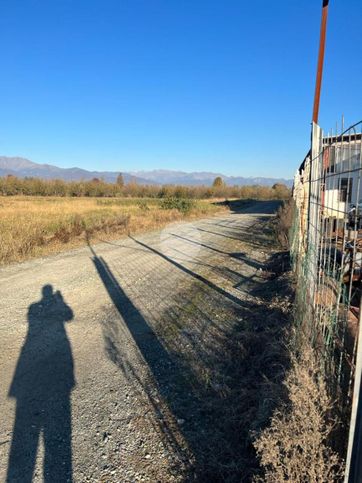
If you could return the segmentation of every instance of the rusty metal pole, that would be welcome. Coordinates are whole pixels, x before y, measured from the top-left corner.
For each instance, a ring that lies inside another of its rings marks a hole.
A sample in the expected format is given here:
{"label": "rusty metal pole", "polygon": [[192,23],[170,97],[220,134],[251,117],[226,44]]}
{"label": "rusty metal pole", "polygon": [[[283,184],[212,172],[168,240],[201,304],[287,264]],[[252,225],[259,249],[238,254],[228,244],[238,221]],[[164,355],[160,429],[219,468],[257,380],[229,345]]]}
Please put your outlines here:
{"label": "rusty metal pole", "polygon": [[[326,34],[329,0],[323,0],[322,7],[322,14],[320,34],[319,52],[318,57],[317,72],[315,90],[313,112],[311,138],[311,145],[314,146],[313,134],[315,130],[313,125],[318,124],[320,98],[324,59]],[[308,248],[309,245],[309,233],[311,196],[312,168],[315,161],[313,158],[311,149],[310,169],[309,184],[308,206],[306,239]]]}
{"label": "rusty metal pole", "polygon": [[328,8],[329,0],[323,0],[321,25],[320,38],[319,50],[317,72],[315,90],[314,102],[313,113],[313,122],[318,124],[320,97],[322,80],[324,59],[325,49],[326,33],[328,12]]}

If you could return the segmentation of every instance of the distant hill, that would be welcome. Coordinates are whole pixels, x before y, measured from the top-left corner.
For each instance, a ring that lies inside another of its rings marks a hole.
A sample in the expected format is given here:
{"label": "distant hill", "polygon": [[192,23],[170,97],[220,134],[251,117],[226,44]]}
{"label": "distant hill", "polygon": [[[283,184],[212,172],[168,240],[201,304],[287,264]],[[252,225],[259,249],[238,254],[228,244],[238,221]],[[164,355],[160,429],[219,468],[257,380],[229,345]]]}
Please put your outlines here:
{"label": "distant hill", "polygon": [[158,184],[170,184],[193,185],[211,185],[215,178],[215,177],[219,176],[224,180],[227,185],[260,185],[271,186],[276,183],[282,183],[292,187],[293,180],[289,179],[258,177],[241,177],[227,176],[220,173],[206,172],[193,172],[189,173],[180,171],[162,170],[154,170],[152,171],[139,171],[131,172],[134,176],[138,176],[150,182]]}
{"label": "distant hill", "polygon": [[[20,177],[36,177],[44,179],[61,179],[66,181],[89,180],[96,178],[102,178],[108,182],[115,182],[119,172],[110,172],[90,171],[79,168],[61,168],[47,164],[38,164],[24,158],[0,156],[0,176],[4,176],[10,174]],[[148,181],[126,173],[122,173],[125,181],[127,183],[132,179],[140,184],[147,184]]]}
{"label": "distant hill", "polygon": [[[292,187],[292,180],[288,179],[256,177],[238,177],[226,176],[220,173],[204,172],[195,172],[189,173],[180,171],[164,170],[153,170],[149,171],[122,172],[125,182],[128,183],[132,180],[140,184],[176,184],[192,186],[205,185],[211,185],[216,176],[221,176],[227,185],[261,185],[270,186],[276,183],[282,183]],[[67,181],[86,180],[90,180],[94,178],[101,178],[108,182],[115,182],[119,172],[99,171],[90,171],[79,168],[61,168],[48,164],[41,164],[35,163],[25,158],[0,156],[0,176],[13,175],[20,177],[36,177],[44,179],[61,179]]]}

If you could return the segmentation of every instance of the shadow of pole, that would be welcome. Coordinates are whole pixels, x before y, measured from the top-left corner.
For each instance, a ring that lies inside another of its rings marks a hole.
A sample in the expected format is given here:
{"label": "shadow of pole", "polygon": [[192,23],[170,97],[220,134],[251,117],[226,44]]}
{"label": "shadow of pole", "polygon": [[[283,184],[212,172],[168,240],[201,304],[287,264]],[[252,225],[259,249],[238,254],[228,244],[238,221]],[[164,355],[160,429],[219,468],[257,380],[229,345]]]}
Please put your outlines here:
{"label": "shadow of pole", "polygon": [[[250,431],[258,430],[269,416],[278,398],[270,396],[270,381],[274,381],[277,388],[282,387],[286,356],[283,350],[282,327],[285,321],[281,312],[273,308],[259,307],[254,303],[243,301],[154,248],[131,237],[135,244],[153,253],[191,277],[187,288],[172,294],[173,305],[164,309],[157,317],[157,322],[161,326],[168,323],[179,329],[182,338],[191,330],[195,331],[194,353],[178,345],[180,338],[170,341],[152,328],[153,320],[147,321],[117,280],[106,261],[89,245],[96,270],[113,304],[146,363],[153,380],[146,388],[136,368],[127,359],[127,350],[122,348],[126,343],[119,320],[114,317],[105,322],[104,338],[106,351],[110,359],[123,371],[129,370],[146,395],[152,407],[160,429],[185,463],[184,481],[215,482],[251,481],[257,466],[254,449],[251,444]],[[191,315],[185,310],[189,301],[194,302],[195,291],[202,295]],[[203,339],[203,323],[213,327],[211,337]],[[149,297],[138,284],[136,297]],[[179,434],[186,444],[179,445]],[[179,301],[184,307],[177,308]],[[209,372],[212,380],[207,382]]]}
{"label": "shadow of pole", "polygon": [[[169,386],[174,390],[183,391],[180,386],[187,387],[188,383],[182,374],[179,368],[160,341],[157,335],[121,287],[103,258],[98,256],[88,240],[88,245],[93,255],[92,260],[99,276],[114,306],[120,315],[143,357],[154,378],[153,382],[157,387],[159,393],[165,400],[166,404],[170,404]],[[157,418],[159,428],[166,439],[167,443],[180,455],[181,451],[175,432],[182,433],[177,426],[176,419],[186,417],[179,410],[176,404],[171,404],[171,410],[173,418],[172,425],[169,424],[162,410],[161,406],[152,393],[141,381],[133,367],[127,362],[122,360],[122,355],[119,350],[116,334],[118,330],[107,325],[104,332],[105,348],[110,360],[123,370],[127,367],[136,381],[141,386],[149,401]]]}
{"label": "shadow of pole", "polygon": [[244,253],[240,252],[226,252],[222,250],[212,247],[203,243],[198,242],[176,234],[170,234],[179,239],[181,239],[189,243],[206,248],[207,249],[215,252],[219,254],[239,260],[251,266],[252,268],[261,269],[266,268],[263,264],[253,260]]}
{"label": "shadow of pole", "polygon": [[243,301],[231,294],[227,292],[212,282],[201,275],[196,273],[172,259],[166,255],[152,247],[130,236],[131,239],[137,244],[142,246],[170,263],[176,267],[180,270],[189,275],[198,281],[201,282],[216,292],[235,304],[242,307],[246,308],[250,308],[250,304]]}
{"label": "shadow of pole", "polygon": [[[186,465],[187,478],[197,478],[197,481],[210,481],[210,474],[206,468],[209,464],[207,460],[207,456],[216,444],[206,437],[213,432],[213,422],[207,402],[203,403],[216,391],[210,388],[194,387],[195,377],[189,367],[179,359],[174,359],[166,349],[155,332],[121,287],[105,260],[97,255],[93,247],[89,244],[92,255],[92,260],[99,276],[109,296],[141,353],[152,375],[159,394],[167,406],[167,411],[164,411],[163,406],[140,381],[139,377],[131,366],[131,373],[145,392],[159,422],[159,427],[167,441],[178,454]],[[111,360],[123,370],[130,367],[127,361],[122,361],[122,352],[119,347],[117,330],[107,326],[105,333],[105,348]],[[216,294],[225,296],[235,303],[240,302],[237,298],[229,295],[205,279],[166,257],[166,259],[208,286],[215,290]],[[181,447],[178,443],[180,434],[186,444]],[[215,476],[215,481],[221,481],[220,476]],[[139,244],[152,250],[144,244],[135,240]],[[195,430],[195,426],[200,428],[201,433]],[[182,420],[182,427],[176,422]],[[158,255],[163,255],[155,250]],[[171,415],[172,420],[167,416]]]}

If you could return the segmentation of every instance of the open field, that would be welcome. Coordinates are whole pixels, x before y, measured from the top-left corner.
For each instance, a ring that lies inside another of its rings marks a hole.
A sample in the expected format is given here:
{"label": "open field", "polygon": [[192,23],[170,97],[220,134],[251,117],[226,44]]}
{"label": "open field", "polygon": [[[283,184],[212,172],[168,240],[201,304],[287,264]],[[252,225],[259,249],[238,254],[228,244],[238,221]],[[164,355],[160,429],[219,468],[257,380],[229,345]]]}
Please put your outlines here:
{"label": "open field", "polygon": [[225,207],[215,205],[210,201],[199,201],[191,202],[186,200],[186,205],[179,201],[173,202],[155,199],[141,198],[100,198],[78,197],[77,198],[15,196],[11,197],[0,197],[0,264],[22,261],[26,259],[58,252],[86,244],[86,235],[96,241],[97,236],[101,235],[102,240],[113,239],[128,233],[138,233],[162,227],[169,222],[208,216],[226,209]]}

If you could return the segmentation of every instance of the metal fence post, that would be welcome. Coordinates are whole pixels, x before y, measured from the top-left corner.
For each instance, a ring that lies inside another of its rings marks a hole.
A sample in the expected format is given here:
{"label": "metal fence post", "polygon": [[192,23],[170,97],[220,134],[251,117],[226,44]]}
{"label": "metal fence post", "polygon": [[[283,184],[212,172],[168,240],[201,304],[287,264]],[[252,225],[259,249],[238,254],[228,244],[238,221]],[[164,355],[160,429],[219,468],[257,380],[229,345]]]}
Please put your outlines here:
{"label": "metal fence post", "polygon": [[352,405],[350,427],[349,434],[345,476],[345,483],[358,483],[362,482],[362,401],[361,382],[362,360],[362,297],[361,299],[359,314],[359,326],[357,346],[357,354],[355,371],[354,386]]}

